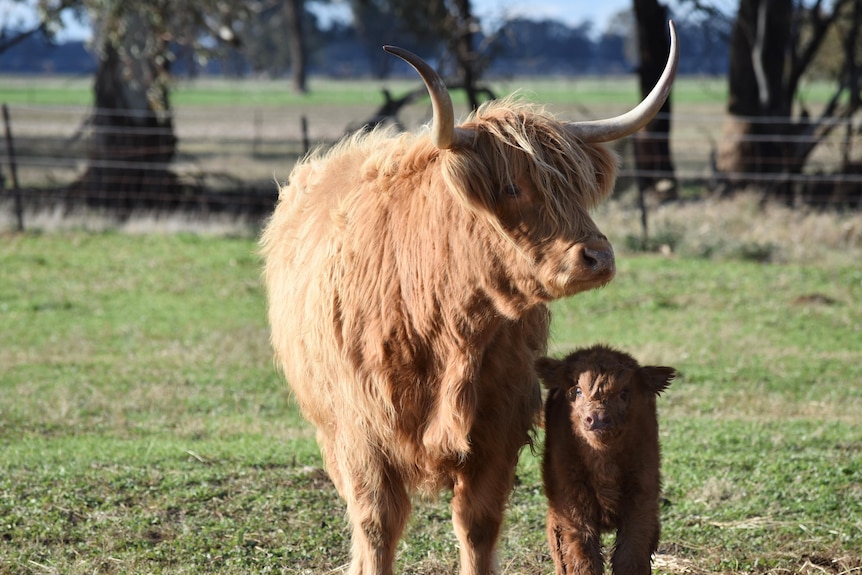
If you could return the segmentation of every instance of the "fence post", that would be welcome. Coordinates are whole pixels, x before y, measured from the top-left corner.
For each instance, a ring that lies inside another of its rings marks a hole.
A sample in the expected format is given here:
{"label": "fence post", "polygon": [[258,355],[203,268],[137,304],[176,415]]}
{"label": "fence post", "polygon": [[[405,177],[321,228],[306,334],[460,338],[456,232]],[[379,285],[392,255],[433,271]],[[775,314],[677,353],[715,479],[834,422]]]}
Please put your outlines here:
{"label": "fence post", "polygon": [[649,251],[648,245],[649,241],[648,224],[648,209],[645,189],[638,182],[638,203],[641,213],[641,226],[642,230],[641,245],[641,249],[644,251]]}
{"label": "fence post", "polygon": [[308,154],[310,147],[310,143],[308,133],[308,121],[306,116],[302,114],[301,119],[301,127],[303,147],[303,151],[304,155]]}
{"label": "fence post", "polygon": [[2,111],[5,127],[5,134],[13,189],[17,222],[17,228],[19,232],[24,231],[23,212],[21,193],[17,176],[17,171],[11,127],[7,104],[2,104]]}

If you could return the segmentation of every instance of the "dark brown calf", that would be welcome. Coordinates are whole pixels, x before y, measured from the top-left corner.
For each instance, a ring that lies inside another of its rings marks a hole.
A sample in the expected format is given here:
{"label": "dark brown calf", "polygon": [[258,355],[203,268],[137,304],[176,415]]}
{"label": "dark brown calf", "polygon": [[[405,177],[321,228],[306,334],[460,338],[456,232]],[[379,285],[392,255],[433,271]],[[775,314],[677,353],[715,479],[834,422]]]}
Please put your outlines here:
{"label": "dark brown calf", "polygon": [[629,355],[604,346],[576,350],[561,361],[545,357],[536,360],[536,369],[549,392],[545,406],[546,435],[543,466],[545,491],[548,498],[547,537],[558,575],[600,575],[604,569],[600,533],[614,529],[617,533],[612,562],[614,575],[650,574],[651,557],[658,545],[660,529],[659,516],[660,464],[656,399],[677,374],[672,367],[642,366]]}

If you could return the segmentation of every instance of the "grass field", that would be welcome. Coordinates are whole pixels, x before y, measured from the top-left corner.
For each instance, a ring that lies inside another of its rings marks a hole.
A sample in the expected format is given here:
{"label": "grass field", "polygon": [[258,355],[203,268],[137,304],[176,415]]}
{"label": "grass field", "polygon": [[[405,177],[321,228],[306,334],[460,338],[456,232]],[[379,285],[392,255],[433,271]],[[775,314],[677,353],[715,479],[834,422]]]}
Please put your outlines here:
{"label": "grass field", "polygon": [[[419,79],[401,77],[381,80],[341,80],[313,76],[309,81],[309,92],[304,95],[293,93],[288,80],[203,78],[190,80],[179,78],[172,85],[171,100],[175,106],[241,105],[246,106],[343,105],[380,104],[380,88],[386,87],[396,95],[417,88]],[[499,97],[517,91],[523,91],[536,101],[559,105],[581,102],[600,102],[627,105],[638,99],[639,91],[636,76],[592,76],[496,79],[488,83]],[[0,103],[26,105],[91,105],[93,100],[92,77],[60,77],[6,76],[0,86]],[[674,84],[674,101],[681,105],[722,103],[727,98],[727,79],[719,77],[679,77]],[[835,86],[821,81],[802,84],[801,94],[809,104],[825,102],[832,95]],[[456,104],[464,104],[463,93],[457,92],[452,95]]]}
{"label": "grass field", "polygon": [[[222,237],[177,233],[64,232],[0,236],[0,561],[0,574],[332,573],[346,564],[349,545],[343,506],[322,470],[312,431],[298,415],[271,361],[255,243],[250,234]],[[600,341],[624,348],[644,362],[675,365],[682,375],[659,400],[664,460],[663,538],[654,568],[658,573],[859,573],[862,568],[862,281],[858,219],[828,220],[815,225],[772,212],[746,216],[785,226],[764,237],[739,235],[744,249],[705,249],[679,223],[693,218],[684,210],[677,219],[661,213],[655,225],[666,227],[675,255],[634,254],[614,228],[628,216],[602,212],[599,217],[621,251],[618,276],[609,287],[555,304],[551,348],[556,352]],[[504,573],[534,575],[553,571],[544,543],[544,503],[537,455],[524,452],[501,546]],[[445,495],[438,501],[416,501],[410,528],[397,553],[400,571],[412,575],[454,573],[457,553]],[[698,229],[729,217],[721,206],[701,206]],[[801,241],[823,250],[799,253],[792,243]],[[844,230],[834,236],[812,230]]]}
{"label": "grass field", "polygon": [[[380,87],[388,87],[395,95],[421,86],[418,79],[406,78],[379,80],[342,80],[314,77],[309,80],[309,92],[303,95],[292,92],[288,79],[274,80],[241,79],[241,81],[212,78],[189,80],[178,79],[173,86],[171,100],[175,106],[239,105],[246,106],[288,106],[300,104],[335,105],[379,104]],[[491,82],[491,86],[500,96],[522,89],[536,96],[537,101],[552,103],[566,103],[572,101],[617,101],[625,105],[637,97],[638,90],[636,77],[583,77],[563,79],[516,79]],[[12,104],[47,105],[88,105],[93,102],[92,79],[83,77],[6,77],[0,90],[0,102]],[[724,99],[726,95],[726,81],[722,79],[681,79],[675,86],[679,98],[689,101]],[[462,103],[463,94],[455,92],[454,97],[458,103]]]}

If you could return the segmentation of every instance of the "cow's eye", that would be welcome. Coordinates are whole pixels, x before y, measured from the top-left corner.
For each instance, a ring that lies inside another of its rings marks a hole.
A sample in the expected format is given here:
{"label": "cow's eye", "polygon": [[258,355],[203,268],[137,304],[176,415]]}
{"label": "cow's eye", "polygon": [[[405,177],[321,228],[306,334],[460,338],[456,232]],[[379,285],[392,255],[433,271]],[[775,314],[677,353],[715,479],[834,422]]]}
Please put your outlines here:
{"label": "cow's eye", "polygon": [[516,184],[508,184],[503,188],[503,192],[507,197],[514,198],[518,198],[521,192],[519,188]]}
{"label": "cow's eye", "polygon": [[569,388],[567,392],[568,399],[571,401],[575,401],[578,398],[582,397],[583,394],[581,388],[578,386],[574,386],[576,387]]}
{"label": "cow's eye", "polygon": [[627,401],[629,396],[629,389],[627,388],[621,391],[619,395],[621,400],[623,401]]}

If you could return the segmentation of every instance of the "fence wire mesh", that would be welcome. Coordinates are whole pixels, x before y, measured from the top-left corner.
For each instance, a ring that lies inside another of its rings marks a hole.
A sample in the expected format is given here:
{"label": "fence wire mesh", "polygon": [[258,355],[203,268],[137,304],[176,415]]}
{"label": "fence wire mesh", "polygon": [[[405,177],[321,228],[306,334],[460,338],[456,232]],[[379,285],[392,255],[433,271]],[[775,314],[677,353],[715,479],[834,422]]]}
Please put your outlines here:
{"label": "fence wire mesh", "polygon": [[[6,200],[15,194],[10,176],[14,165],[20,195],[26,205],[36,206],[60,201],[95,200],[110,204],[112,187],[121,188],[133,177],[141,182],[130,205],[159,209],[211,210],[266,215],[273,205],[279,183],[286,181],[294,164],[312,147],[329,145],[373,115],[374,105],[285,108],[232,106],[176,107],[171,120],[177,141],[176,152],[170,162],[145,160],[165,154],[158,148],[115,149],[94,158],[92,152],[94,134],[136,137],[161,135],[152,129],[108,128],[94,126],[95,111],[85,106],[12,105],[8,107],[10,137],[0,144],[0,192]],[[633,163],[631,138],[615,144],[622,158],[618,190],[633,186],[639,178],[675,178],[680,188],[687,189],[689,194],[710,191],[723,182],[744,182],[765,186],[786,182],[805,189],[821,189],[823,203],[848,204],[848,198],[862,199],[862,121],[835,119],[830,133],[818,143],[801,171],[777,174],[764,171],[718,173],[715,160],[722,138],[743,138],[743,144],[774,139],[802,146],[815,143],[816,134],[783,137],[724,134],[726,116],[713,106],[712,112],[680,109],[671,118],[670,146],[674,171],[640,170]],[[99,191],[86,197],[73,193],[85,172],[102,169]],[[615,108],[586,110],[581,107],[560,111],[560,117],[576,120],[588,113],[596,117],[620,113]],[[410,130],[429,118],[426,105],[417,105],[399,120]],[[110,112],[131,117],[134,112]],[[842,195],[829,192],[841,188]]]}

